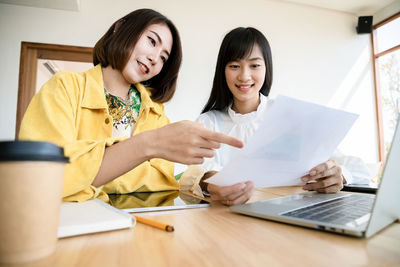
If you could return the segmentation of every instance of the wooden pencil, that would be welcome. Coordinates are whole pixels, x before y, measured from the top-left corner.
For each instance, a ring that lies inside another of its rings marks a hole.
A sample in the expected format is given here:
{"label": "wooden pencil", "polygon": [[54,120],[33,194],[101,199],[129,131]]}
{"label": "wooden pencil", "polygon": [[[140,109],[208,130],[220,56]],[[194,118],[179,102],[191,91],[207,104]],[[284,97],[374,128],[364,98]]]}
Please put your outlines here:
{"label": "wooden pencil", "polygon": [[135,215],[132,215],[136,218],[137,222],[139,222],[156,228],[167,231],[168,232],[172,232],[174,231],[174,227],[170,225],[165,224],[161,222],[156,221],[152,219],[147,218]]}

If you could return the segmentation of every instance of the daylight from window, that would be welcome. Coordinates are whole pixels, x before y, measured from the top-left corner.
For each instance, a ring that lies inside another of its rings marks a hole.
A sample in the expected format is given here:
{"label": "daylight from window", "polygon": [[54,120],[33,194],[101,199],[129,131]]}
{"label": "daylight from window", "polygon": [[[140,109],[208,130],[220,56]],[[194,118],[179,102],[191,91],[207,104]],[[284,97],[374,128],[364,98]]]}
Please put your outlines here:
{"label": "daylight from window", "polygon": [[397,120],[398,115],[400,111],[400,49],[392,49],[397,46],[400,45],[400,17],[378,28],[377,29],[377,49],[378,53],[386,51],[391,49],[393,50],[377,58],[379,78],[379,86],[381,97],[381,106],[382,118],[384,149],[385,157],[389,150]]}

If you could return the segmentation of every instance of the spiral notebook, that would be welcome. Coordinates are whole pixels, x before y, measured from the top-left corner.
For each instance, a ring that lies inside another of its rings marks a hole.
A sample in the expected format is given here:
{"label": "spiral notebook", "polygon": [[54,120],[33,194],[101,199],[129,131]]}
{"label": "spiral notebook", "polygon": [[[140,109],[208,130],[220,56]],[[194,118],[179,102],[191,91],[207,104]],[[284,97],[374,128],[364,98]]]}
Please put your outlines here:
{"label": "spiral notebook", "polygon": [[75,202],[63,202],[61,205],[58,233],[58,238],[62,238],[72,236],[121,229],[133,227],[136,223],[136,221],[134,217],[123,211],[117,209],[98,199],[94,199],[79,203]]}

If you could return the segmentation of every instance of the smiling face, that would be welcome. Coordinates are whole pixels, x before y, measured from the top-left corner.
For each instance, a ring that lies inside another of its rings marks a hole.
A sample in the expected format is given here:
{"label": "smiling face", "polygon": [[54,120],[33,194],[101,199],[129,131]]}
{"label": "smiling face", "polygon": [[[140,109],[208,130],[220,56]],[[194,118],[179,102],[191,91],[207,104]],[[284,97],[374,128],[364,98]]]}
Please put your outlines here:
{"label": "smiling face", "polygon": [[129,83],[136,83],[148,80],[160,73],[165,62],[167,61],[172,49],[173,39],[172,35],[167,25],[163,24],[154,24],[147,27],[137,42],[133,50],[127,63],[123,69],[122,74],[125,80]]}
{"label": "smiling face", "polygon": [[236,111],[241,110],[245,107],[246,111],[250,108],[252,110],[256,110],[259,103],[259,91],[264,83],[266,72],[266,67],[262,52],[258,45],[255,44],[250,54],[245,58],[235,61],[228,62],[225,68],[225,76],[227,85],[233,96],[233,109]]}

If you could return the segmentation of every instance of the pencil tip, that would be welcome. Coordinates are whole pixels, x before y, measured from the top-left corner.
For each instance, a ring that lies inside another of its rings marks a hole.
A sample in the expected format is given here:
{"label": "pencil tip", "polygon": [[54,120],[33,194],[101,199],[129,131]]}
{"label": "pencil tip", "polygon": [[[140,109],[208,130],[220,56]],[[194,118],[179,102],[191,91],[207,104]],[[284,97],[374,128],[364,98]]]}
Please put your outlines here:
{"label": "pencil tip", "polygon": [[166,226],[166,231],[169,232],[173,232],[174,231],[174,227],[169,225]]}

